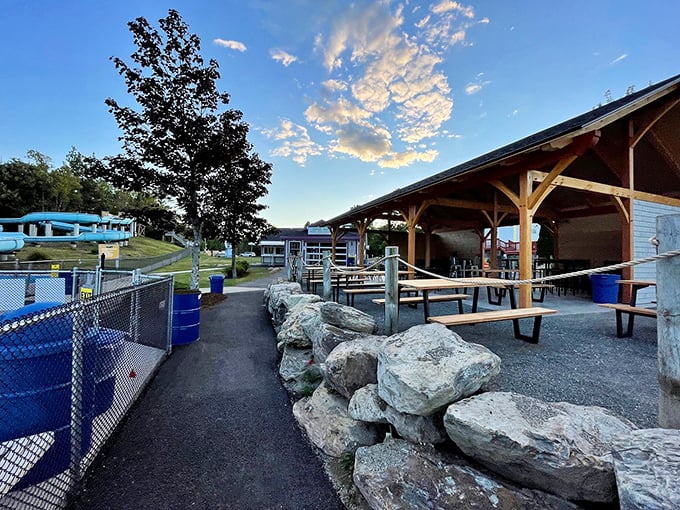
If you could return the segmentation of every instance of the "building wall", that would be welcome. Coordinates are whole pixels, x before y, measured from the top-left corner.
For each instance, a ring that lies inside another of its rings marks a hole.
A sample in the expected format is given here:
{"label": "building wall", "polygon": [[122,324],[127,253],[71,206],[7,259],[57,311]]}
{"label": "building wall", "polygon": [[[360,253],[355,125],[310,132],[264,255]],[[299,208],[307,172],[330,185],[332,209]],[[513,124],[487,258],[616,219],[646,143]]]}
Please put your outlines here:
{"label": "building wall", "polygon": [[619,262],[621,258],[621,227],[620,218],[617,214],[590,217],[565,220],[559,224],[558,259],[585,259],[590,261],[590,267],[599,267],[606,263]]}
{"label": "building wall", "polygon": [[[656,236],[656,220],[657,216],[673,214],[680,214],[680,208],[676,207],[635,200],[633,204],[634,210],[634,250],[633,255],[634,259],[638,259],[648,257],[656,254],[656,248],[650,241],[651,238]],[[652,262],[635,266],[633,272],[635,279],[644,280],[656,280],[656,263]],[[652,287],[639,290],[637,303],[642,305],[650,303],[656,298],[656,289]]]}

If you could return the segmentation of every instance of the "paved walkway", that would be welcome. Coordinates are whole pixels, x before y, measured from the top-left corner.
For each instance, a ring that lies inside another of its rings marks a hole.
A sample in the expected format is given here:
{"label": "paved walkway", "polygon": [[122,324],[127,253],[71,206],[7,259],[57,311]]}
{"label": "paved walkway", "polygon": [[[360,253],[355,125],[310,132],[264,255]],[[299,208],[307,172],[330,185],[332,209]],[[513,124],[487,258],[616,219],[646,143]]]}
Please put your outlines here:
{"label": "paved walkway", "polygon": [[278,380],[275,336],[267,313],[262,304],[262,289],[274,276],[246,284],[250,288],[260,287],[259,291],[230,294],[227,300],[201,314],[201,339],[194,344],[176,347],[141,400],[133,409],[111,446],[85,481],[83,491],[72,508],[83,509],[319,509],[330,510],[343,508],[323,471],[321,464],[294,421],[288,396]]}

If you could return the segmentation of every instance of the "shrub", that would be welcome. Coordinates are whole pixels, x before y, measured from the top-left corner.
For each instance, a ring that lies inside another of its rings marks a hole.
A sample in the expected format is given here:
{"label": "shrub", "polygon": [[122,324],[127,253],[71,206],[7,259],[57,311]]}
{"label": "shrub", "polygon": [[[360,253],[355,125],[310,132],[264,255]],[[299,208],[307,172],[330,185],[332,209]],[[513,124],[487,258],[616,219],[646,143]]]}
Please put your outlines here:
{"label": "shrub", "polygon": [[27,261],[39,261],[48,260],[49,258],[45,253],[38,250],[37,250],[28,255],[26,258]]}
{"label": "shrub", "polygon": [[[249,265],[246,260],[238,259],[240,260],[236,260],[236,267],[237,277],[241,277],[248,273]],[[232,277],[232,266],[224,268],[225,275],[228,279]]]}

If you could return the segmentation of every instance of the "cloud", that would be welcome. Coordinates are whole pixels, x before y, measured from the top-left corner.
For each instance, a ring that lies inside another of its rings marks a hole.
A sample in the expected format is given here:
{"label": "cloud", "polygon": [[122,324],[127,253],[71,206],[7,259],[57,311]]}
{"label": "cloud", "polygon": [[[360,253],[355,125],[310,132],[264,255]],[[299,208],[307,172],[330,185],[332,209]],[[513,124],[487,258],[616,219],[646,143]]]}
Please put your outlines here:
{"label": "cloud", "polygon": [[[356,0],[327,26],[318,29],[314,42],[314,51],[328,76],[320,83],[317,96],[309,97],[309,104],[304,112],[305,124],[326,140],[324,144],[331,153],[356,158],[365,162],[373,162],[383,168],[395,168],[419,162],[432,162],[439,153],[431,147],[432,139],[454,136],[441,129],[452,115],[454,105],[448,80],[442,66],[447,51],[455,45],[468,45],[470,27],[489,22],[488,17],[477,22],[473,7],[451,0],[437,0],[428,10],[408,7],[409,23],[403,8],[410,3],[396,4],[387,0],[372,1]],[[487,83],[478,78],[471,84],[479,91]],[[293,154],[290,144],[278,150],[280,155],[287,151]]]}
{"label": "cloud", "polygon": [[484,17],[478,21],[478,23],[483,24],[488,24],[490,23],[490,19],[488,17]]}
{"label": "cloud", "polygon": [[317,156],[323,154],[323,147],[310,139],[307,129],[303,126],[298,125],[287,119],[282,119],[280,123],[280,127],[278,131],[269,131],[267,135],[272,136],[277,140],[283,142],[280,146],[271,151],[272,156],[289,157],[301,166],[305,166],[308,158],[312,156]]}
{"label": "cloud", "polygon": [[480,91],[483,87],[479,84],[475,84],[471,83],[465,87],[465,92],[467,95],[471,95],[476,93]]}
{"label": "cloud", "polygon": [[279,49],[273,49],[269,51],[272,59],[279,62],[286,67],[298,60],[297,57],[290,54],[283,50]]}
{"label": "cloud", "polygon": [[247,49],[244,43],[238,41],[230,40],[226,40],[217,38],[212,41],[217,45],[242,52],[245,52]]}
{"label": "cloud", "polygon": [[474,18],[474,9],[470,6],[464,6],[459,3],[455,1],[449,0],[443,0],[438,4],[433,6],[431,9],[433,13],[439,14],[452,11],[457,12],[468,18]]}
{"label": "cloud", "polygon": [[611,65],[615,64],[627,58],[628,56],[628,55],[624,53],[616,58],[610,62]]}
{"label": "cloud", "polygon": [[331,92],[334,92],[347,90],[347,84],[343,81],[332,79],[322,81],[321,85]]}
{"label": "cloud", "polygon": [[417,161],[430,162],[434,161],[439,153],[434,148],[423,152],[419,152],[411,150],[399,153],[392,153],[384,157],[378,162],[378,166],[382,168],[399,168],[403,166],[407,166]]}

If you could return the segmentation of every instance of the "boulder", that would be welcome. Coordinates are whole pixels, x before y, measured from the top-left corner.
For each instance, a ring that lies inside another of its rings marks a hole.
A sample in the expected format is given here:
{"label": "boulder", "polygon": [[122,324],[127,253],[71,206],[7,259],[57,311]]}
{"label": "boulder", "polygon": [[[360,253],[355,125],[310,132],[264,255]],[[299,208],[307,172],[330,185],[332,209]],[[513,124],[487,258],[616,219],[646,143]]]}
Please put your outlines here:
{"label": "boulder", "polygon": [[373,317],[353,307],[333,302],[325,302],[321,307],[321,316],[325,322],[342,329],[369,334],[377,332],[377,325]]}
{"label": "boulder", "polygon": [[612,449],[615,473],[621,510],[674,509],[680,508],[680,431],[676,429],[644,429],[633,431],[629,434],[615,438],[612,443]]}
{"label": "boulder", "polygon": [[267,307],[270,314],[275,325],[280,325],[284,320],[287,309],[283,303],[283,299],[290,294],[302,294],[302,290],[300,284],[295,282],[289,282],[285,283],[278,283],[270,285],[268,289],[268,296]]}
{"label": "boulder", "polygon": [[385,410],[388,406],[378,395],[377,384],[369,384],[362,388],[356,390],[349,401],[348,409],[348,413],[353,419],[371,423],[387,423],[385,416]]}
{"label": "boulder", "polygon": [[420,445],[397,439],[387,439],[384,443],[368,447],[361,447],[356,451],[353,480],[373,510],[443,509],[465,508],[469,509],[524,510],[575,510],[577,506],[546,493],[518,488],[496,480],[471,467],[460,458],[445,457],[430,445]]}
{"label": "boulder", "polygon": [[279,374],[283,380],[288,381],[299,379],[305,370],[313,360],[313,354],[311,348],[303,349],[297,348],[286,345],[283,350],[283,353],[279,368]]}
{"label": "boulder", "polygon": [[369,384],[377,383],[377,367],[378,353],[388,337],[371,335],[354,339],[349,342],[343,342],[336,346],[325,359],[326,371],[326,381],[329,386],[342,395],[349,399],[356,390]]}
{"label": "boulder", "polygon": [[515,393],[491,392],[478,395],[452,404],[446,411],[444,422],[448,435],[464,453],[509,479],[527,486],[544,490],[574,501],[611,502],[616,499],[616,487],[611,451],[612,440],[617,436],[629,433],[636,428],[634,424],[603,408],[582,406],[562,402],[550,403]]}
{"label": "boulder", "polygon": [[377,368],[379,396],[391,406],[402,413],[426,416],[443,409],[450,403],[473,394],[500,372],[500,358],[482,345],[464,342],[460,336],[438,323],[413,327],[404,332],[391,336],[383,349],[379,352]]}
{"label": "boulder", "polygon": [[392,425],[400,437],[414,443],[426,443],[437,444],[445,442],[448,438],[446,431],[443,424],[443,412],[438,412],[432,415],[426,416],[420,416],[402,413],[387,405],[383,414],[388,422]]}
{"label": "boulder", "polygon": [[312,337],[307,335],[306,331],[314,332],[322,323],[319,311],[321,303],[309,303],[296,305],[288,314],[277,335],[277,342],[287,345],[300,348],[312,348]]}
{"label": "boulder", "polygon": [[323,300],[321,297],[315,294],[288,294],[290,295],[283,296],[281,302],[289,313],[294,307],[304,304],[322,302]]}
{"label": "boulder", "polygon": [[351,418],[347,413],[347,400],[336,394],[330,392],[323,383],[316,389],[311,397],[304,398],[295,403],[293,407],[293,413],[296,419],[306,432],[311,442],[326,454],[332,457],[340,457],[345,453],[355,451],[357,447],[375,444],[379,439],[376,427]]}
{"label": "boulder", "polygon": [[325,363],[327,356],[339,345],[344,342],[353,341],[366,335],[355,331],[342,329],[338,327],[325,323],[321,323],[313,329],[303,326],[306,335],[311,337],[314,356],[315,361],[319,363]]}

